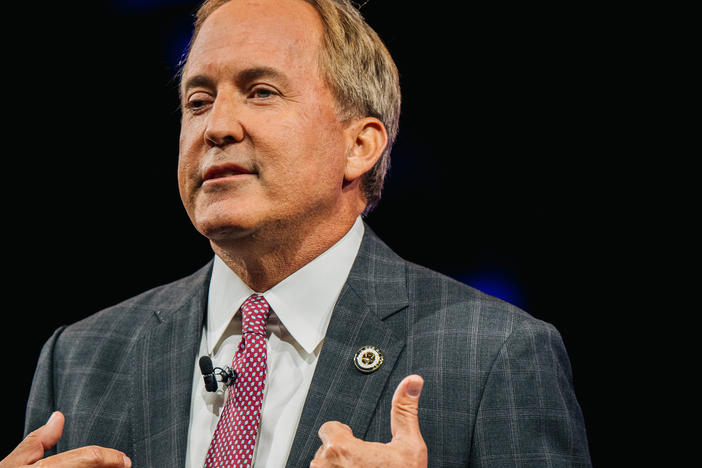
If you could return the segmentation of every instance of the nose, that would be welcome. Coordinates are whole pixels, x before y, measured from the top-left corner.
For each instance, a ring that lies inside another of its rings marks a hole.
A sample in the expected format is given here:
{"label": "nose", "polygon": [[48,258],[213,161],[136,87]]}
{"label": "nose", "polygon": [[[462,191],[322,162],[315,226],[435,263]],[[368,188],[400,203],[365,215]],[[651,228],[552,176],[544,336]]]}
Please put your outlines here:
{"label": "nose", "polygon": [[207,125],[204,135],[206,143],[213,146],[224,146],[242,141],[245,134],[244,128],[240,120],[240,116],[237,110],[238,106],[234,99],[219,95],[215,101],[213,107],[209,113]]}

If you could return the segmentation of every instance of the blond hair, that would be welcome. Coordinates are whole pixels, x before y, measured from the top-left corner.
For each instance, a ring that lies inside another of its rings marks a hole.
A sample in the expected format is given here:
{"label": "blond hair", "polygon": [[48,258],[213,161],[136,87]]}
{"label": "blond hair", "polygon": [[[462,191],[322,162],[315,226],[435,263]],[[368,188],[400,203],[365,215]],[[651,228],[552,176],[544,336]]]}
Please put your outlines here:
{"label": "blond hair", "polygon": [[[362,187],[367,203],[365,214],[371,211],[380,199],[385,177],[390,165],[390,152],[398,131],[401,99],[398,71],[388,50],[377,34],[365,21],[358,9],[348,0],[303,0],[313,6],[320,15],[324,27],[323,44],[320,53],[321,71],[336,100],[341,120],[366,117],[377,117],[384,125],[388,134],[388,143],[377,163],[362,177]],[[205,20],[219,7],[230,0],[206,0],[196,12],[192,44]]]}

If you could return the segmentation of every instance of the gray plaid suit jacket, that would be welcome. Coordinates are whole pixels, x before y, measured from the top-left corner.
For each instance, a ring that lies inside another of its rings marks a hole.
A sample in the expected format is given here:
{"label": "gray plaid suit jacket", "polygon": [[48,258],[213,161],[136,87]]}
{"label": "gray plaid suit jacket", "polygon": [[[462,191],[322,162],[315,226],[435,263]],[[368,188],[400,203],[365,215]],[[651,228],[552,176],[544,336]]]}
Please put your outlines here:
{"label": "gray plaid suit jacket", "polygon": [[[420,428],[429,450],[429,464],[433,467],[591,466],[582,414],[574,393],[569,360],[558,332],[550,325],[539,321],[513,306],[398,257],[367,227],[360,251],[336,304],[286,466],[307,467],[320,443],[316,432],[325,421],[338,420],[350,426],[357,437],[385,443],[391,439],[389,416],[394,389],[405,376],[415,372],[425,379],[419,410]],[[43,348],[28,401],[25,433],[41,426],[55,409],[67,415],[63,436],[53,453],[92,444],[119,449],[129,455],[135,467],[184,467],[192,380],[206,304],[211,264],[191,276],[147,292],[55,332]],[[361,374],[351,362],[356,350],[365,345],[376,345],[383,353],[385,362],[375,373]]]}

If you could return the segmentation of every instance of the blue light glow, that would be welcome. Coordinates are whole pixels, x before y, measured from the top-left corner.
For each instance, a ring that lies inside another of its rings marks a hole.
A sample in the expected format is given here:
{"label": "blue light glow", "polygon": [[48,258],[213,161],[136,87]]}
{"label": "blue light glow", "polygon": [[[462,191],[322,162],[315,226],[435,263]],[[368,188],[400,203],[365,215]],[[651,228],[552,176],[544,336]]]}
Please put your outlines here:
{"label": "blue light glow", "polygon": [[112,0],[111,4],[114,10],[125,12],[136,12],[147,11],[172,6],[195,5],[199,2],[192,0]]}
{"label": "blue light glow", "polygon": [[466,274],[454,276],[454,278],[485,293],[503,300],[523,309],[527,309],[527,306],[523,289],[513,277],[507,272],[491,270],[482,270],[473,272]]}

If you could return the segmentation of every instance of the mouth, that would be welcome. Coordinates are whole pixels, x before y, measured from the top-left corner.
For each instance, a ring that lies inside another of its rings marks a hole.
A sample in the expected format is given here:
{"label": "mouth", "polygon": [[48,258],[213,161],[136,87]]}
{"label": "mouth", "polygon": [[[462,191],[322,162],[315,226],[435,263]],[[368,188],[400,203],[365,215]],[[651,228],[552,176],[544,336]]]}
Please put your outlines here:
{"label": "mouth", "polygon": [[241,176],[254,175],[254,172],[239,165],[231,163],[224,164],[218,164],[207,169],[204,174],[203,180],[203,184],[216,182],[217,181],[237,178]]}

